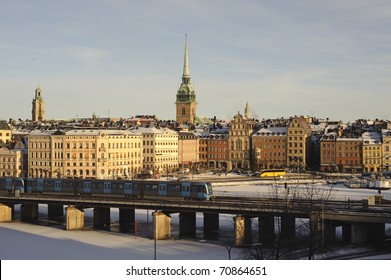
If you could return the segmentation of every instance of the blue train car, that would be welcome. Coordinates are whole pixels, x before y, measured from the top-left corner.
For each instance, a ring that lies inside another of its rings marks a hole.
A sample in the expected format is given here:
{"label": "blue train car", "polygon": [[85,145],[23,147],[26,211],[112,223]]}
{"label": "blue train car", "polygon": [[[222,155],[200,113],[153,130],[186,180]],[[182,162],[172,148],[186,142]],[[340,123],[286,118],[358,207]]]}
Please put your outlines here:
{"label": "blue train car", "polygon": [[22,178],[3,177],[1,178],[0,179],[0,191],[11,193],[15,192],[16,190],[20,192],[20,193],[24,193],[25,191],[25,180]]}
{"label": "blue train car", "polygon": [[175,181],[129,180],[109,180],[87,179],[69,179],[47,178],[15,178],[7,177],[5,178],[0,178],[0,191],[4,191],[10,193],[19,190],[20,192],[33,193],[72,195],[104,196],[107,197],[113,196],[129,198],[173,198],[184,199],[209,200],[213,199],[213,192],[211,184],[207,182]]}

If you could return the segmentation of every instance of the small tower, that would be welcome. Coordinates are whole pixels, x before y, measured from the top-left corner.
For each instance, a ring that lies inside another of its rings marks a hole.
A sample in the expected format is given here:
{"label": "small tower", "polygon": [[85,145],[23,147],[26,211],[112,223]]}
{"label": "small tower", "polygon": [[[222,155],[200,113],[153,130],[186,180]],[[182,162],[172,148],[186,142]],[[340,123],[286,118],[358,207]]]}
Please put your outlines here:
{"label": "small tower", "polygon": [[32,102],[32,121],[39,122],[41,122],[45,120],[45,105],[44,100],[42,97],[42,91],[39,86],[35,89],[35,96]]}
{"label": "small tower", "polygon": [[250,108],[248,103],[247,101],[244,113],[244,115],[246,119],[250,119]]}
{"label": "small tower", "polygon": [[196,112],[196,97],[195,92],[192,85],[190,81],[190,75],[188,59],[187,34],[185,40],[185,46],[184,65],[183,69],[182,82],[178,90],[176,97],[176,121],[180,124],[194,124],[195,120]]}

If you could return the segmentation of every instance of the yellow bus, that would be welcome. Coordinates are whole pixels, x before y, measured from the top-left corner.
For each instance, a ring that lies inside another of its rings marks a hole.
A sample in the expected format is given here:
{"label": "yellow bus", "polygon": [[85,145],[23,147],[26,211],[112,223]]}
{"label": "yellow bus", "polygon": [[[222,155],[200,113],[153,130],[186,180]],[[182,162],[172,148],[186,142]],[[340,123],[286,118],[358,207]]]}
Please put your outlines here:
{"label": "yellow bus", "polygon": [[284,169],[265,169],[260,171],[260,177],[284,177],[286,174],[286,170]]}

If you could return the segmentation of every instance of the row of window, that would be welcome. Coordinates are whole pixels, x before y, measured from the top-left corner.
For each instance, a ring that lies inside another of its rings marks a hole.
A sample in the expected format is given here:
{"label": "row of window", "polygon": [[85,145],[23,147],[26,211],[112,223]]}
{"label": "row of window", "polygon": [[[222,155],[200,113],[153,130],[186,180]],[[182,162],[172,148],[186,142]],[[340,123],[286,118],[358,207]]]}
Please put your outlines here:
{"label": "row of window", "polygon": [[222,159],[220,160],[225,159],[226,161],[227,157],[227,156],[223,154],[209,154],[207,155],[209,159]]}
{"label": "row of window", "polygon": [[364,164],[381,164],[381,160],[379,159],[375,160],[377,159],[371,159],[367,160],[364,160]]}
{"label": "row of window", "polygon": [[[69,149],[93,149],[97,148],[95,142],[74,142],[70,143],[66,143],[66,148]],[[119,142],[121,143],[109,143],[107,148],[111,149],[134,148],[140,148],[141,146],[141,142],[135,142],[128,143],[130,142],[123,142],[125,143]],[[30,144],[30,148],[33,149],[50,149],[51,147],[51,143],[45,142],[31,142]],[[59,143],[55,142],[54,144],[54,148],[57,149],[63,149],[63,144],[64,143],[60,142]],[[105,148],[105,144],[103,143],[102,142],[101,148]]]}
{"label": "row of window", "polygon": [[264,155],[264,157],[269,157],[267,156],[272,157],[285,157],[285,153],[283,151],[282,153],[278,152],[268,152],[270,153],[265,152]]}
{"label": "row of window", "polygon": [[264,139],[264,138],[261,140],[254,139],[253,141],[254,145],[261,145],[264,143],[270,142],[268,143],[275,142],[281,142],[285,143],[285,139],[278,138],[276,139],[277,138]]}
{"label": "row of window", "polygon": [[290,154],[302,154],[303,152],[303,150],[298,150],[294,149],[296,150],[289,149],[288,152]]}
{"label": "row of window", "polygon": [[2,165],[2,169],[21,169],[21,166],[18,167],[20,168],[15,168],[15,166],[13,165]]}
{"label": "row of window", "polygon": [[381,157],[381,153],[379,152],[371,152],[373,153],[369,152],[365,152],[363,153],[364,157],[372,157],[370,156],[375,157]]}
{"label": "row of window", "polygon": [[295,137],[297,136],[291,137],[290,135],[289,140],[290,141],[303,141],[303,137]]}
{"label": "row of window", "polygon": [[[162,158],[157,158],[156,157],[155,162],[159,162],[160,160],[160,162],[171,161],[178,161],[178,157],[166,157]],[[144,161],[149,162],[153,162],[154,160],[154,158],[152,157],[147,157],[149,156],[145,157],[144,156]]]}
{"label": "row of window", "polygon": [[209,147],[208,150],[210,152],[226,152],[227,150],[227,148],[225,147]]}
{"label": "row of window", "polygon": [[15,162],[15,157],[1,157],[0,160],[0,162]]}

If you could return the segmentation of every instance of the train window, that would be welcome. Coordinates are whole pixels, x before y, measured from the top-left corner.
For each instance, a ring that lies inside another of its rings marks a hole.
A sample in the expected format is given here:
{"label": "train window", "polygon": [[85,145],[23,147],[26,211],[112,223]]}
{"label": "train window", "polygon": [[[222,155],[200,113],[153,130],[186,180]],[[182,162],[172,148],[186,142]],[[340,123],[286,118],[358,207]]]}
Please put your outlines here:
{"label": "train window", "polygon": [[152,190],[157,190],[158,189],[157,185],[152,185]]}

